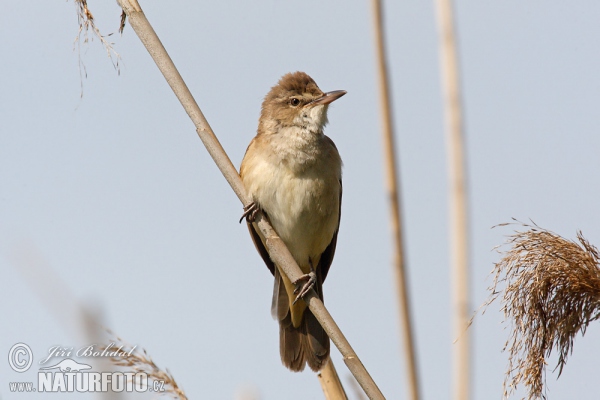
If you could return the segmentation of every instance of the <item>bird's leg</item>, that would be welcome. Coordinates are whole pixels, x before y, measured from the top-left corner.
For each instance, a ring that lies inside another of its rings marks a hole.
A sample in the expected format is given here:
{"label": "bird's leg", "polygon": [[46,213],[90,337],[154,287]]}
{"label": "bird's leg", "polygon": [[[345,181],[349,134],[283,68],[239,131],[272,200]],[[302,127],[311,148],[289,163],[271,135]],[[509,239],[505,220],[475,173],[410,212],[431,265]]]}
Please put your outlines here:
{"label": "bird's leg", "polygon": [[[316,282],[317,277],[315,271],[313,267],[312,261],[309,256],[310,272],[299,277],[293,284],[297,286],[293,293],[297,295],[293,303],[293,305],[301,298],[303,298],[314,286]],[[300,286],[301,282],[305,283]]]}
{"label": "bird's leg", "polygon": [[244,207],[244,212],[241,217],[239,221],[240,224],[244,218],[249,222],[254,222],[254,221],[256,214],[259,210],[259,209],[255,202],[252,202],[248,204],[248,205]]}

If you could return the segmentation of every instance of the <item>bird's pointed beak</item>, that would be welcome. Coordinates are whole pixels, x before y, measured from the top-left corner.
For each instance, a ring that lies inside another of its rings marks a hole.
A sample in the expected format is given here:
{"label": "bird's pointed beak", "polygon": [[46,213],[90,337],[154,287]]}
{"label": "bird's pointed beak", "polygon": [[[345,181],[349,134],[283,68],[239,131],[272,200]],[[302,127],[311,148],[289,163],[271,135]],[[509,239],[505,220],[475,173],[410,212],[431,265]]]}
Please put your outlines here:
{"label": "bird's pointed beak", "polygon": [[323,96],[317,98],[310,102],[305,105],[305,107],[312,107],[318,105],[324,105],[329,104],[334,101],[343,96],[348,92],[344,90],[336,90],[338,91],[333,91],[325,93]]}

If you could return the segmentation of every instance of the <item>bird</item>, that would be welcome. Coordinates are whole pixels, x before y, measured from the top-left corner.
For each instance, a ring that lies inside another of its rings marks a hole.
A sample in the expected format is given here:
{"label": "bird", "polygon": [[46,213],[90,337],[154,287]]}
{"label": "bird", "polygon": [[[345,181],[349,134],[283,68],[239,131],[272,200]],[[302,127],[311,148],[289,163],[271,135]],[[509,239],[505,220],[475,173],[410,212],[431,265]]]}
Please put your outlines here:
{"label": "bird", "polygon": [[[315,373],[322,369],[329,360],[330,346],[329,337],[303,301],[299,301],[312,287],[323,301],[323,285],[335,253],[341,214],[342,188],[342,161],[335,144],[323,131],[328,122],[327,113],[329,104],[346,94],[343,90],[323,92],[308,74],[299,71],[283,75],[267,94],[262,104],[257,133],[248,146],[240,167],[240,176],[252,202],[247,206],[240,222],[245,218],[252,239],[260,255],[275,278],[271,310],[273,318],[279,322],[280,353],[282,364],[292,371],[301,372],[307,364]],[[270,258],[265,246],[265,239],[254,222],[254,215],[261,210],[286,246],[304,274],[296,283],[290,281]]]}

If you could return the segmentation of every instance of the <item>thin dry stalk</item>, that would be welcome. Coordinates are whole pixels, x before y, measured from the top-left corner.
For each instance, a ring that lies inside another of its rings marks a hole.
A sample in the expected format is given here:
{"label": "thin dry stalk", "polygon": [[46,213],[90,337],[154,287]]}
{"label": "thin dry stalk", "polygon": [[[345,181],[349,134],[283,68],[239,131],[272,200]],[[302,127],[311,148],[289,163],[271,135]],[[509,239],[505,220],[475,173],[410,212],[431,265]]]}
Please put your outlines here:
{"label": "thin dry stalk", "polygon": [[122,346],[122,352],[127,353],[131,352],[130,355],[122,357],[110,357],[111,362],[117,366],[123,367],[134,373],[142,372],[146,374],[152,381],[163,382],[162,388],[164,392],[159,393],[163,395],[170,394],[176,399],[184,400],[188,399],[184,391],[178,385],[171,373],[167,370],[163,370],[158,367],[150,357],[144,348],[141,353],[135,348],[128,343],[124,341],[119,337],[109,332],[113,339],[110,344],[105,345],[99,350],[106,350],[110,352],[113,348]]}
{"label": "thin dry stalk", "polygon": [[[105,36],[101,32],[95,24],[94,17],[87,5],[87,0],[75,0],[79,29],[76,37],[74,41],[74,46],[76,46],[78,51],[78,58],[81,86],[83,86],[83,80],[84,76],[87,77],[86,69],[81,57],[81,43],[88,44],[89,42],[89,31],[91,30],[95,37],[99,39],[117,73],[120,73],[120,68],[119,61],[121,58],[114,48],[114,43],[105,39],[113,34],[111,33]],[[83,95],[83,88],[81,91],[81,95]]]}
{"label": "thin dry stalk", "polygon": [[470,317],[469,288],[468,232],[467,197],[461,99],[458,61],[452,4],[452,0],[436,0],[439,30],[440,56],[444,97],[449,173],[450,201],[450,218],[452,301],[453,332],[456,339],[453,349],[453,400],[467,400],[470,395],[470,339],[468,329]]}
{"label": "thin dry stalk", "polygon": [[[222,147],[178,71],[143,12],[137,0],[118,0],[119,5],[123,8],[132,27],[146,48],[177,97],[195,125],[197,133],[221,172],[245,207],[251,202],[236,169]],[[313,289],[303,298],[308,307],[324,329],[332,341],[340,351],[347,366],[370,399],[384,399],[383,395],[318,296]],[[266,247],[272,260],[279,266],[284,274],[293,282],[302,276],[302,272],[286,247],[263,214],[259,212],[255,221],[260,231],[266,239]]]}
{"label": "thin dry stalk", "polygon": [[395,136],[393,127],[391,99],[385,48],[385,36],[383,24],[383,13],[381,0],[372,0],[372,5],[374,20],[375,42],[377,53],[381,115],[387,187],[391,218],[392,237],[395,249],[394,258],[396,277],[396,285],[398,297],[404,354],[408,377],[409,399],[416,400],[420,399],[417,365],[410,308],[410,297],[408,292],[403,245],[402,223],[399,188],[399,177],[395,143]]}
{"label": "thin dry stalk", "polygon": [[574,339],[580,332],[583,336],[590,322],[600,318],[600,260],[598,249],[586,240],[581,232],[577,232],[577,242],[566,239],[533,223],[527,224],[517,222],[527,229],[510,235],[505,244],[509,249],[503,252],[503,258],[494,267],[495,278],[490,290],[490,297],[484,306],[486,307],[500,296],[505,319],[511,321],[512,330],[504,348],[510,355],[504,383],[504,398],[509,397],[520,383],[528,388],[528,399],[545,399],[545,380],[547,360],[554,349],[558,354],[558,377],[560,375],[568,357],[572,353]]}
{"label": "thin dry stalk", "polygon": [[349,400],[345,392],[338,375],[333,363],[331,359],[329,359],[325,366],[317,375],[323,391],[326,400]]}

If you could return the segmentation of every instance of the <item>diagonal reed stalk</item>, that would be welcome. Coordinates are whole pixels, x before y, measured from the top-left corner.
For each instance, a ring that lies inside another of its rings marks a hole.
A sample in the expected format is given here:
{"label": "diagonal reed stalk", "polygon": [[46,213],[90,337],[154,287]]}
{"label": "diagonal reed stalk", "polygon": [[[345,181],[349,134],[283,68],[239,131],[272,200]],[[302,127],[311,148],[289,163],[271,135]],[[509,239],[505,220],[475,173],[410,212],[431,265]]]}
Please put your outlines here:
{"label": "diagonal reed stalk", "polygon": [[584,335],[589,323],[600,318],[600,256],[597,248],[586,240],[581,232],[577,232],[577,241],[568,240],[538,226],[517,222],[527,230],[516,232],[509,236],[505,244],[509,248],[503,252],[503,257],[494,267],[495,280],[489,289],[490,295],[484,307],[500,297],[505,319],[511,321],[511,333],[503,350],[508,350],[509,360],[504,382],[504,398],[508,398],[520,383],[528,388],[528,400],[546,398],[544,389],[547,361],[554,349],[558,354],[557,368],[559,377],[571,352],[572,354],[574,338],[580,333]]}
{"label": "diagonal reed stalk", "polygon": [[[236,169],[222,147],[175,66],[143,12],[137,0],[117,0],[127,16],[132,27],[150,54],[187,113],[195,125],[197,133],[220,170],[244,206],[250,205],[251,200],[247,194]],[[383,395],[371,377],[318,296],[311,290],[304,299],[309,308],[343,356],[344,361],[370,399],[384,399]],[[256,217],[256,223],[266,239],[266,247],[272,260],[277,264],[291,281],[295,281],[303,274],[283,242],[277,235],[265,217],[259,212]]]}
{"label": "diagonal reed stalk", "polygon": [[436,0],[440,43],[440,55],[446,127],[449,172],[450,206],[451,270],[453,335],[456,341],[453,347],[453,400],[468,400],[470,396],[470,337],[468,329],[470,318],[468,251],[468,225],[465,164],[461,98],[457,51],[452,4],[452,0]]}
{"label": "diagonal reed stalk", "polygon": [[395,249],[394,260],[396,279],[405,362],[407,367],[408,379],[409,399],[416,400],[420,398],[418,379],[418,374],[410,306],[410,299],[407,283],[403,245],[402,223],[400,202],[398,164],[396,155],[395,138],[393,126],[390,87],[388,75],[385,46],[385,39],[382,4],[382,0],[372,0],[372,5],[374,21],[375,45],[377,52],[381,117],[383,136],[383,147],[385,158],[386,178],[391,217],[390,218],[392,234]]}

